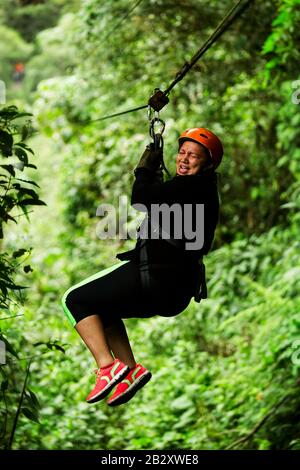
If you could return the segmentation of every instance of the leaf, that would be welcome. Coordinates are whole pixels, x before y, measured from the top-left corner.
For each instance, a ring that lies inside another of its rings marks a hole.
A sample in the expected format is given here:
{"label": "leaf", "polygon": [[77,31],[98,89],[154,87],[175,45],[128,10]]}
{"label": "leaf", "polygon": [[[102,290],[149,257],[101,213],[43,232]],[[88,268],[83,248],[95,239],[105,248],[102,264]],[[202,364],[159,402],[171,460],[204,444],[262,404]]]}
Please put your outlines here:
{"label": "leaf", "polygon": [[22,413],[30,420],[35,422],[38,423],[39,423],[38,414],[34,412],[28,408],[21,408]]}
{"label": "leaf", "polygon": [[64,353],[65,355],[65,349],[61,346],[57,344],[54,344],[53,347],[58,350]]}
{"label": "leaf", "polygon": [[30,154],[34,155],[34,151],[24,143],[23,142],[19,142],[14,145],[17,146],[22,147],[20,148],[27,150],[25,151],[32,153]]}
{"label": "leaf", "polygon": [[172,408],[176,410],[182,410],[189,409],[194,407],[194,405],[192,401],[188,396],[183,394],[183,395],[174,400],[172,404]]}
{"label": "leaf", "polygon": [[276,58],[274,58],[270,60],[266,65],[266,69],[270,70],[271,69],[275,68],[279,64],[279,60]]}
{"label": "leaf", "polygon": [[12,290],[19,290],[28,288],[31,286],[23,286],[19,285],[11,284],[6,283],[6,287],[7,287]]}
{"label": "leaf", "polygon": [[39,188],[41,187],[38,185],[38,184],[31,180],[27,180],[19,178],[16,178],[16,180],[28,183],[33,185]]}
{"label": "leaf", "polygon": [[14,152],[17,156],[21,162],[23,162],[26,166],[28,163],[28,157],[26,151],[23,149],[18,147],[14,147]]}
{"label": "leaf", "polygon": [[272,33],[272,35],[268,37],[263,46],[262,51],[263,54],[271,53],[274,50],[276,43],[274,35]]}
{"label": "leaf", "polygon": [[27,125],[24,125],[22,128],[21,137],[22,135],[22,141],[26,140],[26,137],[27,139],[29,133],[29,129]]}
{"label": "leaf", "polygon": [[12,255],[15,258],[17,258],[21,256],[27,252],[27,249],[21,248],[23,249],[18,249],[18,250],[13,252]]}
{"label": "leaf", "polygon": [[21,189],[20,187],[19,194],[22,195],[26,195],[24,194],[31,196],[33,199],[38,200],[38,196],[36,192],[32,189],[23,187]]}
{"label": "leaf", "polygon": [[41,344],[45,344],[47,348],[51,350],[55,349],[60,351],[64,353],[65,355],[65,349],[59,344],[57,340],[55,341],[50,341],[46,343],[41,343],[43,342],[37,343],[35,343],[34,346],[40,345]]}
{"label": "leaf", "polygon": [[14,115],[18,114],[18,110],[17,106],[13,105],[5,107],[4,108],[0,110],[0,117],[7,119]]}
{"label": "leaf", "polygon": [[[30,397],[30,402],[33,407],[37,410],[41,408],[41,406],[37,397],[34,392],[29,389],[28,390]],[[29,399],[28,395],[27,396]]]}
{"label": "leaf", "polygon": [[15,176],[15,171],[13,166],[11,165],[0,165],[3,168],[9,173],[13,176]]}
{"label": "leaf", "polygon": [[6,214],[6,216],[5,223],[7,220],[11,220],[14,221],[17,225],[18,223],[18,221],[13,217],[8,214]]}
{"label": "leaf", "polygon": [[2,292],[2,294],[6,299],[8,292],[8,291],[4,284],[1,282],[0,284],[0,288]]}
{"label": "leaf", "polygon": [[45,202],[38,199],[25,199],[21,201],[20,200],[18,204],[19,206],[30,205],[48,205]]}
{"label": "leaf", "polygon": [[12,154],[13,138],[11,134],[6,131],[5,131],[2,129],[0,129],[0,150],[2,154],[6,157],[11,156]]}
{"label": "leaf", "polygon": [[18,111],[17,115],[16,115],[12,118],[10,119],[12,120],[23,117],[29,117],[33,116],[32,113],[23,112],[19,113]]}

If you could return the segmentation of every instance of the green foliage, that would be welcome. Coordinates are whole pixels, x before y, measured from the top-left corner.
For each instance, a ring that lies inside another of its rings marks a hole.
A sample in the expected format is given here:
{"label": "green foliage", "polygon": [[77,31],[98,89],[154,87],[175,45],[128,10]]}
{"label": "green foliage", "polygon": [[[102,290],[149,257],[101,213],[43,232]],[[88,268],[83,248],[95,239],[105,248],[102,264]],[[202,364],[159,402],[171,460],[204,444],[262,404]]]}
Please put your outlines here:
{"label": "green foliage", "polygon": [[0,11],[0,15],[2,12],[2,21],[5,21],[11,29],[16,29],[23,37],[26,41],[31,42],[35,39],[36,34],[40,31],[55,26],[59,14],[63,11],[67,4],[69,9],[77,6],[79,0],[53,0],[50,2],[40,2],[24,4],[18,0],[2,0],[2,5]]}
{"label": "green foliage", "polygon": [[298,74],[297,66],[300,56],[299,49],[300,39],[300,35],[298,26],[300,18],[300,0],[279,0],[278,14],[272,23],[273,30],[264,44],[262,52],[268,56],[269,60],[266,66],[266,78],[267,80],[279,78],[278,70],[280,70],[280,76],[286,75],[290,80],[295,72]]}
{"label": "green foliage", "polygon": [[0,209],[0,238],[3,238],[3,224],[10,220],[17,222],[15,213],[15,208],[20,208],[28,218],[28,206],[37,205],[45,205],[45,203],[39,199],[36,191],[26,185],[35,186],[39,186],[33,181],[28,180],[16,177],[16,172],[22,171],[26,168],[37,168],[29,161],[28,154],[33,154],[32,148],[28,147],[25,141],[30,131],[30,125],[27,123],[20,125],[15,124],[14,121],[24,117],[31,116],[31,114],[25,113],[20,113],[14,105],[0,110],[0,150],[2,158],[0,167],[2,171],[0,183],[1,198]]}
{"label": "green foliage", "polygon": [[[28,207],[34,205],[41,205],[45,203],[39,199],[37,193],[27,185],[38,187],[38,185],[33,181],[18,177],[19,173],[26,168],[37,168],[29,162],[28,153],[33,153],[30,147],[27,146],[26,141],[31,128],[28,122],[23,123],[19,120],[31,115],[27,113],[22,113],[14,106],[0,109],[0,142],[1,164],[0,166],[2,170],[0,184],[0,238],[3,239],[3,228],[10,220],[17,224],[17,219],[20,215],[16,213],[16,209],[21,209],[24,215],[28,218]],[[26,259],[24,255],[29,255],[31,250],[22,248],[14,251],[11,255],[5,252],[1,252],[0,273],[1,271],[0,288],[1,292],[0,297],[0,304],[2,308],[8,309],[10,300],[9,291],[16,296],[21,295],[21,289],[25,289],[25,286],[17,285],[14,281],[14,277],[20,265],[20,258]],[[30,270],[28,266],[23,272],[27,272]]]}
{"label": "green foliage", "polygon": [[[3,240],[3,226],[11,221],[18,224],[16,209],[21,209],[28,220],[28,207],[35,205],[46,205],[39,198],[37,192],[32,187],[39,187],[37,183],[31,180],[18,177],[19,173],[29,168],[36,168],[29,160],[29,154],[33,154],[32,149],[25,143],[32,130],[30,123],[23,120],[32,115],[25,112],[21,113],[15,105],[0,109],[0,146],[1,166],[2,170],[0,184],[0,236]],[[23,386],[20,394],[16,385],[22,376],[22,367],[16,368],[13,363],[21,361],[18,349],[10,338],[18,338],[18,346],[25,342],[22,331],[17,329],[9,330],[4,333],[0,330],[0,341],[4,344],[8,359],[6,364],[0,366],[0,370],[2,378],[1,385],[0,411],[1,421],[0,435],[1,439],[1,448],[11,449],[20,415],[24,415],[29,420],[38,422],[39,401],[33,391],[28,388],[27,383],[29,377],[30,363],[28,363],[23,381]],[[7,321],[20,315],[11,314],[25,301],[21,293],[29,286],[19,285],[15,280],[20,271],[20,267],[31,253],[31,248],[19,248],[10,253],[3,250],[0,254],[0,306],[1,310],[0,321]],[[48,349],[58,349],[65,352],[58,341],[46,343]],[[25,274],[33,271],[29,264],[22,268]],[[5,316],[1,315],[3,311],[8,312]],[[13,408],[17,402],[16,412]]]}
{"label": "green foliage", "polygon": [[[151,369],[154,378],[132,401],[116,410],[108,408],[104,401],[90,407],[84,401],[95,377],[86,373],[94,367],[91,357],[63,316],[59,300],[69,286],[116,262],[115,253],[133,245],[133,240],[98,240],[95,233],[97,206],[104,201],[117,205],[119,195],[129,195],[133,179],[133,169],[149,138],[146,115],[141,112],[102,122],[88,123],[90,119],[145,103],[155,87],[165,88],[183,64],[203,43],[232,2],[179,1],[166,3],[159,0],[143,2],[124,23],[114,26],[129,9],[126,1],[84,0],[75,16],[65,4],[66,16],[39,27],[37,17],[32,33],[37,39],[23,86],[30,95],[37,126],[43,134],[32,141],[42,159],[38,171],[38,183],[47,207],[36,208],[29,222],[23,218],[5,234],[6,251],[2,255],[7,261],[3,274],[3,297],[10,290],[19,261],[25,262],[28,250],[15,248],[15,235],[19,229],[34,248],[32,259],[18,273],[18,285],[27,284],[30,275],[30,295],[21,309],[14,305],[1,333],[8,352],[9,364],[2,368],[2,434],[7,448],[12,440],[15,449],[299,449],[299,370],[300,306],[299,223],[300,193],[298,85],[299,73],[299,0],[257,1],[170,95],[170,104],[160,113],[166,121],[165,158],[168,167],[173,171],[177,137],[181,130],[199,124],[214,129],[224,142],[225,156],[220,171],[221,216],[213,252],[206,259],[209,298],[199,304],[193,303],[178,317],[126,321],[132,346],[138,360]],[[26,164],[29,148],[17,146],[19,137],[4,129],[0,136],[4,162],[14,158]],[[33,184],[35,168],[29,166],[26,178]],[[44,7],[50,9],[66,2],[51,1]],[[13,181],[12,169],[8,166],[2,170]],[[13,368],[30,360],[30,377],[26,367]],[[16,30],[24,28],[16,16]],[[23,314],[17,324],[12,314]],[[30,381],[22,395],[26,376]]]}
{"label": "green foliage", "polygon": [[40,32],[36,38],[36,52],[26,65],[27,72],[24,82],[24,89],[28,95],[37,88],[38,83],[47,78],[59,75],[66,75],[71,74],[74,67],[77,61],[77,51],[71,40],[68,40],[69,31],[74,31],[77,19],[75,14],[69,14],[64,16],[55,28],[46,29]]}

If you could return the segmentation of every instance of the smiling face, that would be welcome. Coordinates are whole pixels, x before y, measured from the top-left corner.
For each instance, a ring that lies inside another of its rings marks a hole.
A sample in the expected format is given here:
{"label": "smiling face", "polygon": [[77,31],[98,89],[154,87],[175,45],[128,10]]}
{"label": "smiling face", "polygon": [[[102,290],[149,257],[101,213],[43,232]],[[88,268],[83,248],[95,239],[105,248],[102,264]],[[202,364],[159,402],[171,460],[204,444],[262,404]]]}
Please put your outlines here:
{"label": "smiling face", "polygon": [[185,141],[181,146],[177,155],[176,160],[176,175],[194,175],[199,173],[209,159],[203,146],[195,142],[191,141]]}

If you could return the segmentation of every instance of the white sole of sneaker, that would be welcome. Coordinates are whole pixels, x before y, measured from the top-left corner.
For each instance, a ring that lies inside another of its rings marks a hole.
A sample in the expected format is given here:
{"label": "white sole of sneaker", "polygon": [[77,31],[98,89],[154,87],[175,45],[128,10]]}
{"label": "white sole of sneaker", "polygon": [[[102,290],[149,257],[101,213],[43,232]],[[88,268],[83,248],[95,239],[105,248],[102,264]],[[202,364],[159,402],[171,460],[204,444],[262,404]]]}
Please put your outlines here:
{"label": "white sole of sneaker", "polygon": [[105,388],[101,390],[98,394],[94,395],[91,399],[85,401],[88,403],[94,403],[106,397],[110,392],[114,386],[124,379],[129,372],[130,370],[129,366],[126,366],[110,381]]}

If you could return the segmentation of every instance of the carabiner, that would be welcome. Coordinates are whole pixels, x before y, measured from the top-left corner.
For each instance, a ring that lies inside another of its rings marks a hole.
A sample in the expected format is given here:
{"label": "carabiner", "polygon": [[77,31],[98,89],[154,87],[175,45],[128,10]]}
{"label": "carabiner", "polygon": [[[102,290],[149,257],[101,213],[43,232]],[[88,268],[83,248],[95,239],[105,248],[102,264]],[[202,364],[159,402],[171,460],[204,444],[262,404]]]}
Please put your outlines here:
{"label": "carabiner", "polygon": [[161,119],[159,117],[155,117],[151,120],[150,124],[150,128],[149,130],[151,138],[154,139],[154,136],[158,134],[162,136],[165,129],[165,122]]}
{"label": "carabiner", "polygon": [[165,127],[165,122],[159,118],[155,117],[151,120],[150,125],[149,132],[154,144],[154,148],[157,150],[159,149],[163,150],[163,137],[162,135],[164,131]]}

